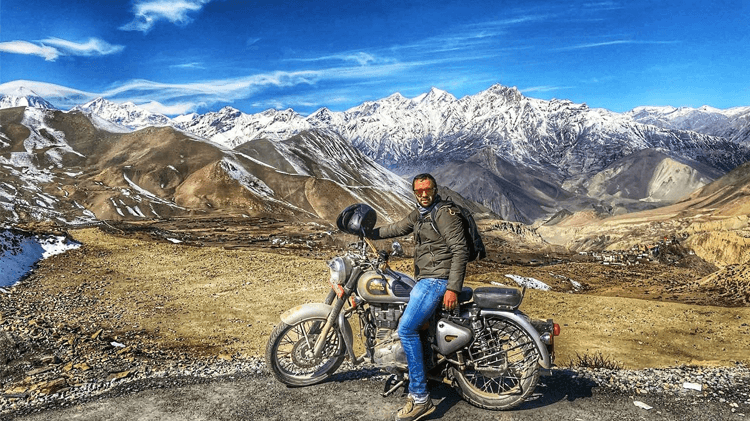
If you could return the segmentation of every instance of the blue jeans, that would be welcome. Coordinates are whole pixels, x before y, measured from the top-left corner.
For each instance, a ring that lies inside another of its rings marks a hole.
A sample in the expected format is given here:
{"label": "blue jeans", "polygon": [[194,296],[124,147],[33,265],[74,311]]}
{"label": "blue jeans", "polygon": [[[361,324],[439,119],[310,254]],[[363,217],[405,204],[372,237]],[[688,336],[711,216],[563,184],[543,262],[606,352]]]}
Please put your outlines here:
{"label": "blue jeans", "polygon": [[421,327],[430,317],[441,302],[447,288],[447,279],[426,278],[417,282],[410,294],[410,299],[400,320],[398,328],[398,333],[407,359],[409,374],[409,392],[418,402],[429,397],[429,393],[427,389],[422,344],[420,340],[419,331]]}

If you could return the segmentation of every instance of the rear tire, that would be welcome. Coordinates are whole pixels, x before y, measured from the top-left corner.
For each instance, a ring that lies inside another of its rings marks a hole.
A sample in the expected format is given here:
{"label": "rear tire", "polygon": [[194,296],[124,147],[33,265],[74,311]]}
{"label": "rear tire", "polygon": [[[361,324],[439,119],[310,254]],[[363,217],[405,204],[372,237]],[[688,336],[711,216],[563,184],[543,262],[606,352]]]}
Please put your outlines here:
{"label": "rear tire", "polygon": [[483,336],[475,339],[469,349],[470,360],[482,360],[481,364],[463,371],[454,368],[453,372],[457,385],[457,390],[461,397],[474,406],[492,410],[509,410],[523,403],[533,392],[539,380],[540,371],[538,362],[539,352],[533,340],[526,331],[511,323],[503,320],[492,319],[487,320]]}
{"label": "rear tire", "polygon": [[319,383],[330,377],[341,365],[345,357],[345,349],[341,331],[334,326],[328,333],[325,346],[320,358],[313,358],[312,349],[318,336],[326,322],[326,318],[318,317],[304,320],[292,325],[288,325],[282,322],[273,329],[266,348],[266,363],[274,377],[281,382],[290,386],[307,386]]}

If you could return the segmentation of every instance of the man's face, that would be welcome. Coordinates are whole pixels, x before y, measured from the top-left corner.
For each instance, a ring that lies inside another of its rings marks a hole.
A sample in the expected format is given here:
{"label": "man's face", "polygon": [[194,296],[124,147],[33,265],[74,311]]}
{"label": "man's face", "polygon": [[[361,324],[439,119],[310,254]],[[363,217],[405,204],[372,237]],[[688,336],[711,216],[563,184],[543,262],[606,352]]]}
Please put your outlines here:
{"label": "man's face", "polygon": [[416,180],[414,184],[414,193],[416,198],[418,202],[422,207],[426,207],[430,206],[433,202],[435,198],[436,194],[436,189],[431,180],[427,179],[423,180]]}

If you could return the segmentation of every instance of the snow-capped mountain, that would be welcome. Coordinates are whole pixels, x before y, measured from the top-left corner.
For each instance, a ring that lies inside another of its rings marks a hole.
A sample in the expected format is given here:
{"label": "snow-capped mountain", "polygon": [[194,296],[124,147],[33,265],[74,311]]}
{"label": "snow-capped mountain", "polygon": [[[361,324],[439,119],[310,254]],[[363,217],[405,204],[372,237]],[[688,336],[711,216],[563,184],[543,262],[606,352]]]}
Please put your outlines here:
{"label": "snow-capped mountain", "polygon": [[264,138],[276,141],[288,138],[312,127],[304,117],[290,109],[279,111],[271,109],[257,114],[247,114],[228,106],[217,112],[211,112],[201,115],[196,114],[189,120],[184,118],[174,119],[180,122],[174,125],[180,129],[208,139],[232,149],[250,140]]}
{"label": "snow-capped mountain", "polygon": [[[458,99],[438,89],[412,99],[396,95],[377,101],[365,103],[343,113],[342,124],[331,127],[377,161],[403,175],[450,162],[464,160],[482,148],[491,147],[499,157],[521,165],[546,169],[562,180],[572,180],[601,170],[614,161],[638,150],[654,148],[706,163],[726,171],[750,158],[746,151],[739,151],[741,156],[735,161],[731,155],[737,150],[725,139],[698,134],[693,132],[662,129],[637,123],[630,116],[560,100],[547,101],[524,97],[517,89],[496,85],[485,91]],[[731,154],[715,156],[707,151],[728,150]],[[312,126],[319,127],[320,123],[308,117]]]}
{"label": "snow-capped mountain", "polygon": [[18,87],[11,92],[5,93],[0,93],[0,109],[24,106],[27,107],[51,109],[56,109],[53,105],[41,97],[31,90],[23,87]]}
{"label": "snow-capped mountain", "polygon": [[[233,151],[202,138],[170,127],[150,127],[136,131],[122,131],[112,123],[101,124],[100,117],[76,110],[66,112],[29,107],[16,107],[0,110],[0,224],[37,220],[50,220],[67,224],[82,224],[102,219],[107,220],[157,218],[203,214],[266,216],[334,221],[340,211],[352,203],[371,202],[385,220],[391,220],[407,211],[410,205],[410,191],[407,183],[360,152],[334,132],[304,132],[264,149],[262,144],[245,144],[245,149]],[[107,130],[108,125],[119,130]]]}
{"label": "snow-capped mountain", "polygon": [[135,105],[133,102],[115,103],[100,97],[85,104],[74,107],[71,111],[79,111],[96,116],[130,129],[138,129],[155,126],[155,127],[172,125],[172,120],[161,114],[153,113]]}
{"label": "snow-capped mountain", "polygon": [[333,112],[324,108],[304,118],[292,110],[269,110],[256,114],[249,114],[227,107],[216,113],[196,115],[189,119],[180,118],[176,127],[196,134],[231,148],[250,140],[263,138],[278,142],[304,130],[325,129],[338,133],[367,155],[398,174],[411,174],[456,161],[463,161],[484,148],[491,147],[498,156],[511,162],[547,171],[560,182],[576,185],[585,177],[600,171],[616,160],[642,149],[656,149],[707,164],[727,171],[750,158],[750,153],[720,137],[638,123],[628,114],[620,114],[562,100],[547,101],[524,97],[517,89],[496,85],[485,91],[458,99],[448,93],[435,88],[414,98],[406,98],[397,93],[377,101],[369,101],[343,112]]}
{"label": "snow-capped mountain", "polygon": [[689,130],[704,134],[724,137],[737,143],[750,146],[750,107],[738,107],[722,110],[707,106],[697,108],[683,107],[677,108],[669,106],[663,107],[654,107],[645,106],[636,108],[626,113],[639,123],[649,124],[668,129]]}
{"label": "snow-capped mountain", "polygon": [[[100,99],[76,108],[85,111],[97,127],[103,127],[99,118],[135,129],[166,124],[229,149],[235,149],[253,159],[289,173],[312,175],[354,186],[357,178],[341,177],[339,170],[346,167],[346,174],[355,173],[362,160],[338,151],[340,141],[350,144],[381,165],[402,176],[428,171],[448,177],[444,185],[510,219],[529,222],[570,206],[572,210],[605,201],[603,208],[638,209],[640,201],[652,207],[675,200],[689,189],[698,188],[750,159],[750,144],[742,139],[750,135],[747,107],[721,111],[705,107],[695,110],[643,107],[622,114],[557,99],[548,101],[525,97],[515,88],[495,85],[484,91],[458,99],[449,93],[435,88],[411,99],[397,93],[376,101],[369,101],[340,113],[323,108],[306,117],[291,110],[270,110],[249,115],[231,107],[204,114],[188,114],[171,119],[147,112],[132,104],[116,104]],[[647,154],[648,169],[639,161],[640,151],[654,151]],[[326,160],[316,154],[321,151],[340,156]],[[331,172],[316,170],[317,163],[324,163]],[[621,181],[639,182],[626,188]],[[636,180],[638,171],[649,180]],[[391,185],[393,180],[377,179]]]}

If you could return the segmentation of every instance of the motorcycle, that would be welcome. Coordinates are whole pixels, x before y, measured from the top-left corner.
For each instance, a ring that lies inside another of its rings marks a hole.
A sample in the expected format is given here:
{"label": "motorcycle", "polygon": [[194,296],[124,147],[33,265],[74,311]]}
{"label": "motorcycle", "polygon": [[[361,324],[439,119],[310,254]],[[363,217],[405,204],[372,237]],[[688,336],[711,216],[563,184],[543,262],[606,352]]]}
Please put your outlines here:
{"label": "motorcycle", "polygon": [[[271,333],[266,349],[266,362],[276,380],[290,386],[306,386],[320,383],[333,375],[347,357],[355,366],[366,362],[391,374],[385,385],[383,396],[391,395],[408,381],[407,360],[397,333],[399,319],[409,301],[409,293],[417,282],[407,274],[393,270],[388,266],[389,254],[377,249],[367,235],[374,225],[374,212],[366,205],[357,205],[366,207],[366,215],[342,221],[348,208],[339,216],[338,225],[343,231],[359,236],[354,249],[328,262],[331,289],[324,302],[303,304],[288,310],[281,315],[281,321]],[[532,394],[543,371],[551,368],[554,361],[554,338],[560,334],[560,326],[551,320],[533,320],[518,309],[526,291],[507,287],[481,287],[474,289],[464,287],[458,297],[459,307],[453,311],[437,310],[421,333],[427,378],[452,386],[463,399],[476,406],[492,410],[508,410],[520,405]],[[355,315],[358,319],[365,350],[359,358],[355,353],[351,320]],[[393,243],[394,255],[404,254],[399,244]],[[368,246],[374,253],[374,257],[368,257]]]}

